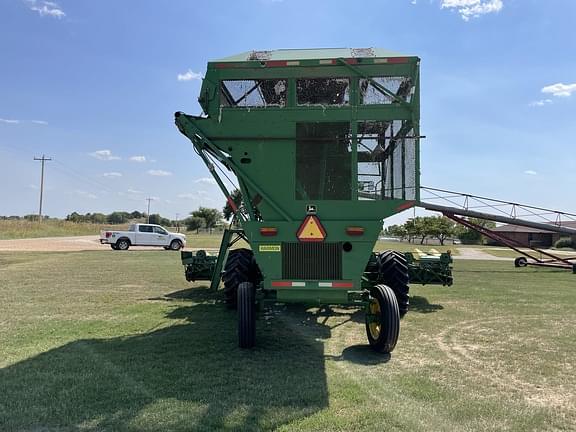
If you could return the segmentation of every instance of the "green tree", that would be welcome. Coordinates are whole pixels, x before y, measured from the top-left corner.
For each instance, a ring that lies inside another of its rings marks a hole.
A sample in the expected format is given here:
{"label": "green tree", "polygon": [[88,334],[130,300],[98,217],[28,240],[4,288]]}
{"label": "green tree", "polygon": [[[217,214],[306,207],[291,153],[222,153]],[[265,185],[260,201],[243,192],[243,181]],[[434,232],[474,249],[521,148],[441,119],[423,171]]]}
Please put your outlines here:
{"label": "green tree", "polygon": [[[484,236],[477,231],[469,228],[459,224],[455,228],[455,235],[461,240],[463,244],[480,244],[484,243]],[[485,220],[477,218],[465,218],[470,222],[481,227],[490,229],[496,227],[496,223],[492,221]]]}
{"label": "green tree", "polygon": [[429,235],[438,239],[443,246],[446,238],[453,236],[455,232],[455,226],[454,222],[445,216],[439,217],[428,217],[424,218],[425,229]]}
{"label": "green tree", "polygon": [[98,224],[102,224],[106,223],[107,219],[106,215],[105,215],[101,213],[93,213],[91,216],[91,221],[94,223]]}
{"label": "green tree", "polygon": [[397,237],[401,240],[402,240],[407,237],[408,233],[406,227],[403,225],[393,225],[389,227],[388,227],[386,231],[387,234],[392,236]]}
{"label": "green tree", "polygon": [[423,217],[414,217],[416,218],[409,219],[404,225],[409,242],[411,242],[416,238],[420,238],[420,244],[423,244],[425,240],[429,235],[429,232],[426,219]]}
{"label": "green tree", "polygon": [[202,226],[204,223],[204,219],[199,217],[195,217],[193,216],[188,218],[183,221],[186,225],[188,231],[192,231],[196,230],[197,235],[199,231],[199,230]]}
{"label": "green tree", "polygon": [[149,223],[152,224],[160,225],[165,226],[170,226],[171,224],[170,220],[161,216],[158,214],[151,214],[149,219]]}
{"label": "green tree", "polygon": [[216,209],[201,207],[199,209],[191,213],[192,216],[200,218],[204,220],[204,224],[207,229],[211,231],[218,223],[222,221],[223,217],[222,213]]}
{"label": "green tree", "polygon": [[76,222],[81,222],[82,218],[82,217],[79,213],[75,212],[73,212],[65,217],[67,221]]}
{"label": "green tree", "polygon": [[127,222],[129,218],[130,215],[126,212],[113,212],[107,216],[107,222],[111,224],[122,224]]}

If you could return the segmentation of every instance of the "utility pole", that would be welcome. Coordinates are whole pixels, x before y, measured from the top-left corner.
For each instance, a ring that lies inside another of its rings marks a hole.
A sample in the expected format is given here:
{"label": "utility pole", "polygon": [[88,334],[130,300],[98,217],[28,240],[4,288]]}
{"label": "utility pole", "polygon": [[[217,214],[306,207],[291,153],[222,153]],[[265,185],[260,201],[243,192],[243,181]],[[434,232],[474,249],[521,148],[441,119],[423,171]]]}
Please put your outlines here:
{"label": "utility pole", "polygon": [[176,222],[177,230],[178,234],[180,232],[179,219],[179,213],[176,213]]}
{"label": "utility pole", "polygon": [[41,177],[40,192],[39,213],[38,211],[39,218],[39,222],[42,221],[42,216],[43,194],[44,180],[45,162],[49,161],[53,160],[50,158],[46,158],[43,154],[41,158],[34,157],[35,162],[36,161],[41,161]]}
{"label": "utility pole", "polygon": [[154,199],[150,197],[146,198],[146,199],[148,203],[147,210],[147,222],[149,225],[150,221],[150,202]]}

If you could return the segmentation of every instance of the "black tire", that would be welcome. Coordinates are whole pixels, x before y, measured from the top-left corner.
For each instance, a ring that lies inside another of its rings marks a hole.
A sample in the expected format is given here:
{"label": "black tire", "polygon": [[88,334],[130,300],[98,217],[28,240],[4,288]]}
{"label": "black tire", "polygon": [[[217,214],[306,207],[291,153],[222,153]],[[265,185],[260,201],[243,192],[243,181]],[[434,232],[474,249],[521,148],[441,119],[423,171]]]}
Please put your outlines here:
{"label": "black tire", "polygon": [[118,250],[117,246],[115,245],[117,244],[111,244],[110,247],[114,250]]}
{"label": "black tire", "polygon": [[126,238],[121,238],[116,242],[116,246],[117,250],[128,250],[130,246],[130,241]]}
{"label": "black tire", "polygon": [[378,257],[378,283],[384,284],[392,289],[396,297],[401,317],[405,315],[409,308],[409,280],[408,265],[405,256],[399,252],[389,250],[381,253]]}
{"label": "black tire", "polygon": [[240,284],[244,282],[250,282],[255,286],[261,281],[261,274],[256,262],[252,251],[248,249],[234,249],[229,251],[228,257],[224,269],[222,279],[224,283],[224,289],[225,301],[229,308],[235,309],[237,304],[237,291]]}
{"label": "black tire", "polygon": [[237,291],[238,297],[237,303],[238,305],[238,328],[239,348],[250,348],[254,347],[256,338],[256,310],[255,287],[251,282],[243,282],[239,284]]}
{"label": "black tire", "polygon": [[400,323],[400,317],[397,300],[395,294],[391,288],[385,285],[377,285],[371,289],[371,298],[366,317],[366,331],[370,346],[376,351],[384,353],[389,353],[393,351],[398,340]]}
{"label": "black tire", "polygon": [[173,251],[177,251],[181,249],[182,247],[182,243],[178,240],[172,240],[170,244],[169,249]]}
{"label": "black tire", "polygon": [[528,263],[527,258],[523,257],[517,257],[514,261],[514,266],[518,268],[519,267],[526,267]]}

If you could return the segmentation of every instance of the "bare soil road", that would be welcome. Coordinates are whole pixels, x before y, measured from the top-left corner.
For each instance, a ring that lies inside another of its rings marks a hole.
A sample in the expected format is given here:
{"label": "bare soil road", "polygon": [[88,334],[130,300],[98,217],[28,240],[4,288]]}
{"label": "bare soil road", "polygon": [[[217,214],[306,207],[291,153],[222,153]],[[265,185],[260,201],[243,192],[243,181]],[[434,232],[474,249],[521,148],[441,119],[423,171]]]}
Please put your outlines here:
{"label": "bare soil road", "polygon": [[[53,237],[28,239],[0,240],[0,251],[13,251],[58,252],[97,250],[110,250],[109,245],[101,245],[99,241],[99,236],[76,236],[74,237]],[[162,248],[154,247],[136,247],[129,250],[162,250]]]}

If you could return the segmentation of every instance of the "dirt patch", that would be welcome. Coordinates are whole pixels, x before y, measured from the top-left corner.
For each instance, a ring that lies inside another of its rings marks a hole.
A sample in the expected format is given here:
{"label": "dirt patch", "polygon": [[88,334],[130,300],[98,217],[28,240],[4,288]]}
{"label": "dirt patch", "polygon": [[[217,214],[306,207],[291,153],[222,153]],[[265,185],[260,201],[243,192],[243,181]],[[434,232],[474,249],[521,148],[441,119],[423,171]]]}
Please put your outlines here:
{"label": "dirt patch", "polygon": [[[8,251],[19,252],[23,251],[40,252],[63,252],[78,251],[101,250],[111,250],[109,245],[102,245],[99,241],[99,236],[90,236],[60,237],[53,237],[26,239],[4,240],[0,240],[0,251]],[[163,250],[162,248],[154,247],[136,247],[129,250]]]}
{"label": "dirt patch", "polygon": [[[436,343],[445,356],[460,368],[482,382],[487,382],[507,392],[518,393],[529,403],[535,406],[572,409],[576,402],[573,390],[573,381],[564,379],[562,374],[544,379],[537,373],[544,357],[548,358],[548,367],[553,366],[551,370],[561,371],[566,369],[566,363],[562,358],[561,349],[556,353],[540,351],[536,340],[532,341],[533,350],[528,353],[514,353],[513,347],[521,345],[526,340],[519,340],[513,329],[514,325],[518,325],[518,320],[513,321],[506,318],[491,318],[463,322],[445,329],[436,338]],[[556,321],[539,316],[526,316],[519,319],[522,328],[530,328],[539,323],[550,331],[567,326],[574,327],[574,322],[565,319]],[[515,360],[521,360],[524,365],[517,365]],[[509,350],[507,357],[502,354],[505,350]]]}
{"label": "dirt patch", "polygon": [[498,257],[485,252],[480,249],[465,247],[467,248],[458,248],[459,254],[454,256],[454,259],[459,259],[482,260],[486,260],[507,261],[512,261],[512,258]]}

